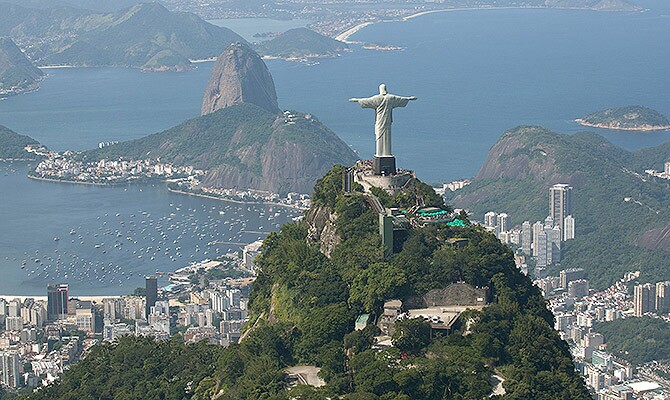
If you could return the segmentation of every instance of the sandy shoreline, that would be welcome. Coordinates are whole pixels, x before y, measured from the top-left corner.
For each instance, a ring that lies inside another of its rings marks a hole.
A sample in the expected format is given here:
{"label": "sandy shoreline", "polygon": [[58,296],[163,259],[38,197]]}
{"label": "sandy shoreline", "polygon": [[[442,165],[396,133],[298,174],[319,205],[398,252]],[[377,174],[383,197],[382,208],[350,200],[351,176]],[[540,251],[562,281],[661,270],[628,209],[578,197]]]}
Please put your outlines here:
{"label": "sandy shoreline", "polygon": [[337,35],[335,39],[349,44],[356,43],[348,40],[350,36],[367,26],[377,23],[384,22],[404,22],[422,16],[435,13],[458,11],[470,11],[493,10],[516,9],[540,9],[543,7],[464,7],[460,8],[452,8],[428,10],[422,11],[397,19],[390,20],[368,21],[359,24]]}
{"label": "sandy shoreline", "polygon": [[587,122],[582,119],[577,119],[574,121],[583,126],[604,129],[626,131],[655,131],[670,130],[670,125],[664,126],[656,126],[644,125],[640,127],[633,128],[623,127],[619,127],[611,126],[603,124],[596,124]]}

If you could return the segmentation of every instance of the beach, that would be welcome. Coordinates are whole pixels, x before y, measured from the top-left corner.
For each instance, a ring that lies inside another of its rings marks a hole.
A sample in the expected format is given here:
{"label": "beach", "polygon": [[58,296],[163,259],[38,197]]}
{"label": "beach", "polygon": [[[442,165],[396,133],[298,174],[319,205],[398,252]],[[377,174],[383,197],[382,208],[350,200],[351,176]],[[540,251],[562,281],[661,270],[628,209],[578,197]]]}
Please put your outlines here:
{"label": "beach", "polygon": [[365,27],[380,22],[404,22],[422,16],[434,13],[442,12],[461,11],[495,10],[514,9],[544,8],[542,7],[463,7],[459,8],[451,8],[427,10],[421,11],[398,19],[371,21],[363,22],[337,35],[334,39],[350,44],[358,43],[353,41],[349,41],[349,37]]}

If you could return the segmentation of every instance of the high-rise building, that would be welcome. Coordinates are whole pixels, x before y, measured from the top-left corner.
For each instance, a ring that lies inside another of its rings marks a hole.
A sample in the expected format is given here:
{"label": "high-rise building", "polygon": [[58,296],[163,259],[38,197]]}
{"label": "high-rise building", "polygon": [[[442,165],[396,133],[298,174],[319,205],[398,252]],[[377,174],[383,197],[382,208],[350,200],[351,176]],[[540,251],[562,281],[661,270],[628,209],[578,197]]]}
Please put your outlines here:
{"label": "high-rise building", "polygon": [[554,227],[554,221],[553,217],[549,216],[545,218],[544,223],[544,230],[551,229]]}
{"label": "high-rise building", "polygon": [[497,229],[498,233],[503,232],[507,232],[509,229],[508,222],[509,224],[509,218],[508,214],[504,213],[502,213],[497,215]]}
{"label": "high-rise building", "polygon": [[146,276],[145,281],[145,294],[146,298],[145,311],[145,318],[148,318],[151,312],[151,307],[155,305],[157,300],[157,278],[154,276]]}
{"label": "high-rise building", "polygon": [[561,232],[565,231],[564,223],[565,217],[573,214],[572,207],[572,187],[567,184],[555,184],[550,189],[550,215],[553,219],[555,224],[560,226]]}
{"label": "high-rise building", "polygon": [[665,281],[663,282],[656,282],[656,291],[655,293],[656,297],[655,307],[657,312],[665,312],[670,306],[670,281]]}
{"label": "high-rise building", "polygon": [[559,274],[561,287],[567,290],[569,282],[585,278],[585,271],[581,268],[570,268],[568,269],[562,270]]}
{"label": "high-rise building", "polygon": [[539,250],[538,241],[540,232],[544,231],[544,226],[542,222],[538,221],[532,225],[532,234],[533,246],[532,255],[536,257],[538,254],[538,248]]}
{"label": "high-rise building", "polygon": [[547,251],[552,247],[547,246],[548,240],[546,231],[542,230],[538,235],[535,244],[537,249],[536,262],[536,266],[545,266],[549,265],[549,260],[550,256]]}
{"label": "high-rise building", "polygon": [[487,227],[495,227],[497,223],[497,215],[495,212],[492,211],[488,212],[484,215],[484,225]]}
{"label": "high-rise building", "polygon": [[547,237],[547,244],[548,248],[547,253],[547,260],[548,264],[555,264],[561,261],[561,229],[557,226],[555,226],[551,229],[545,230]]}
{"label": "high-rise building", "polygon": [[11,388],[18,388],[20,384],[19,356],[17,352],[11,351],[2,351],[0,354],[0,381],[2,384]]}
{"label": "high-rise building", "polygon": [[94,310],[90,301],[80,301],[76,303],[75,312],[75,319],[77,327],[81,331],[93,333],[95,332],[95,314]]}
{"label": "high-rise building", "polygon": [[655,312],[656,300],[655,286],[648,283],[641,285],[636,285],[634,288],[634,315],[638,317],[643,316],[646,312]]}
{"label": "high-rise building", "polygon": [[564,228],[563,233],[563,240],[565,241],[569,240],[574,239],[575,235],[575,218],[570,215],[569,215],[565,217],[563,224]]}
{"label": "high-rise building", "polygon": [[47,289],[47,320],[56,320],[68,314],[68,284],[48,284]]}
{"label": "high-rise building", "polygon": [[522,251],[526,255],[531,255],[532,231],[531,225],[529,221],[524,221],[522,225],[521,240]]}

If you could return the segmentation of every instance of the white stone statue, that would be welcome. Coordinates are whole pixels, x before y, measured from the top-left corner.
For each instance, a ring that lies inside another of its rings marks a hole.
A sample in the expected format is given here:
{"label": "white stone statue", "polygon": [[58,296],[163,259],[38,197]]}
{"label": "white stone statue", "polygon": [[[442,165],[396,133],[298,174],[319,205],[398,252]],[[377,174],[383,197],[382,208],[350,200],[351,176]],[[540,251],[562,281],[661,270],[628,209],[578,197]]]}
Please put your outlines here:
{"label": "white stone statue", "polygon": [[418,99],[414,96],[410,97],[403,97],[387,93],[386,84],[381,84],[379,87],[380,94],[367,98],[352,98],[348,100],[351,102],[358,102],[362,108],[372,108],[376,110],[375,128],[376,144],[376,151],[375,155],[379,157],[388,157],[392,156],[391,147],[391,139],[392,109],[398,107],[405,107],[409,101]]}

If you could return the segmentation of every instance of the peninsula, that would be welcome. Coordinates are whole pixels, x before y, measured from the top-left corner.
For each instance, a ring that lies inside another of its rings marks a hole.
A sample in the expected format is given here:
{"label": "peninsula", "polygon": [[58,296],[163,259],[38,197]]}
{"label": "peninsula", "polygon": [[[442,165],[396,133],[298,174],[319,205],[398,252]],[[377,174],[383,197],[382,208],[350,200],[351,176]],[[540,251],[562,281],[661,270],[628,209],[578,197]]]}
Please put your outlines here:
{"label": "peninsula", "polygon": [[663,115],[652,109],[640,106],[626,106],[628,107],[612,108],[608,109],[591,114],[583,118],[574,120],[584,126],[618,130],[637,131],[670,130],[670,121]]}

